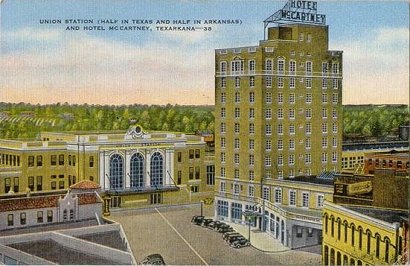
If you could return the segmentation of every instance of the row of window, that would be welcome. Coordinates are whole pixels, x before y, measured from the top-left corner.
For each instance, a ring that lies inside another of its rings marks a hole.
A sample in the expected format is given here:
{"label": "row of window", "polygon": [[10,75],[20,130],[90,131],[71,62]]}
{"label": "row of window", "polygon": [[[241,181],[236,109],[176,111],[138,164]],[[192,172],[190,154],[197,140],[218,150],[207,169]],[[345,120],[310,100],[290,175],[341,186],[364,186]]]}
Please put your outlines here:
{"label": "row of window", "polygon": [[[277,82],[275,87],[280,89],[285,87],[285,81],[288,80],[288,85],[290,89],[296,88],[296,78],[292,77],[286,78],[281,76],[276,79]],[[327,89],[329,85],[329,81],[331,81],[331,87],[334,89],[339,89],[341,85],[341,79],[336,78],[330,79],[326,78],[322,78],[321,85],[322,89]],[[311,89],[313,81],[311,77],[307,78],[299,78],[299,82],[303,84],[303,82],[306,89]],[[267,88],[273,88],[273,76],[264,76],[264,86]],[[243,85],[243,78],[239,77],[234,77],[234,87],[238,89]],[[255,87],[255,82],[256,80],[254,76],[250,76],[248,82],[248,86],[251,88]],[[223,89],[227,87],[227,80],[224,76],[220,80],[220,88]]]}
{"label": "row of window", "polygon": [[[199,159],[200,157],[200,149],[191,149],[188,151],[188,155],[189,159]],[[178,152],[177,155],[177,160],[178,162],[182,162],[182,152]]]}
{"label": "row of window", "polygon": [[[268,167],[272,166],[272,159],[270,155],[265,155],[264,166]],[[278,154],[277,157],[277,166],[283,166],[284,164],[284,157],[282,154]],[[287,163],[288,161],[288,165],[295,165],[295,154],[290,154],[289,153]],[[321,162],[323,163],[327,163],[328,161],[328,153],[324,152],[323,152],[321,156]],[[234,153],[234,164],[239,165],[240,163],[240,154],[238,153]],[[254,166],[255,164],[255,158],[253,154],[249,154],[249,166]],[[305,164],[310,164],[311,162],[311,155],[312,154],[308,153],[304,155],[305,159]],[[333,152],[332,153],[332,163],[336,163],[337,161],[337,152],[335,151]],[[226,162],[225,153],[221,151],[221,163],[225,163]],[[225,174],[225,169],[223,166],[221,169],[221,177],[225,177],[224,172]],[[303,154],[299,154],[299,159],[303,159]],[[191,171],[190,174],[190,179],[192,179],[193,179],[193,172],[192,174],[192,178],[191,177]],[[239,174],[236,176],[235,174],[235,178],[239,178]]]}
{"label": "row of window", "polygon": [[[304,126],[306,135],[307,134],[311,134],[312,132],[312,127],[311,123],[306,123]],[[266,125],[265,126],[265,134],[268,135],[272,135],[272,125],[268,124]],[[220,133],[223,134],[227,133],[226,124],[225,122],[221,122],[220,127]],[[322,133],[324,134],[328,133],[328,124],[326,123],[322,123],[321,128]],[[240,124],[238,123],[234,123],[234,133],[236,134],[240,134]],[[283,128],[283,124],[278,124],[277,127],[277,134],[281,135],[284,133]],[[255,134],[255,126],[252,122],[249,125],[249,134]],[[289,128],[289,134],[295,134],[295,125],[290,123]],[[333,123],[332,126],[332,130],[333,134],[338,132],[338,128],[337,123]],[[303,124],[299,124],[299,128],[303,130]]]}
{"label": "row of window", "polygon": [[[353,223],[349,223],[345,220],[343,221],[339,218],[335,219],[333,215],[329,216],[326,212],[323,217],[324,221],[324,232],[331,237],[336,237],[338,241],[343,242],[354,247],[357,246],[359,250],[363,250],[363,236],[366,236],[366,253],[370,255],[373,251],[376,258],[380,258],[381,252],[381,243],[384,243],[384,256],[385,262],[389,263],[389,252],[391,245],[391,240],[387,236],[382,239],[380,234],[376,233],[373,235],[370,229],[364,230],[361,226],[357,226]],[[401,243],[399,243],[403,240],[399,236],[399,240],[398,251],[401,255]],[[372,242],[376,245],[372,248]],[[343,240],[342,237],[342,227],[343,229]],[[373,237],[375,241],[371,241]],[[335,230],[335,223],[337,227]]]}
{"label": "row of window", "polygon": [[[13,226],[15,225],[15,221],[14,214],[8,214],[7,219],[7,225],[9,226]],[[19,214],[20,220],[20,225],[26,225],[27,223],[27,219],[25,211]],[[37,223],[43,223],[44,221],[44,212],[42,211],[37,211]],[[47,210],[46,215],[47,215],[46,220],[48,223],[53,222],[53,210]],[[72,210],[70,210],[70,216],[72,211],[73,215],[74,215],[74,211]]]}
{"label": "row of window", "polygon": [[[282,108],[278,108],[277,111],[277,119],[283,119],[284,117],[284,109]],[[265,119],[272,119],[272,109],[268,108],[266,109],[265,110]],[[312,109],[308,107],[305,111],[305,115],[306,119],[311,119],[312,117]],[[295,119],[296,117],[294,108],[290,108],[288,114],[288,118],[291,119]],[[234,109],[234,118],[239,119],[241,115],[241,109],[237,107],[237,108]],[[255,116],[255,109],[253,108],[249,108],[249,118],[254,120]],[[222,119],[227,117],[226,116],[226,108],[222,107],[220,112],[220,116]],[[326,108],[322,108],[322,118],[328,118],[328,109]],[[337,119],[337,109],[333,107],[332,112],[332,117],[333,119]],[[303,109],[299,109],[301,110],[302,113]]]}
{"label": "row of window", "polygon": [[[237,59],[230,62],[230,74],[244,74],[244,60]],[[331,66],[331,74],[339,74],[339,63],[330,64],[326,62],[322,62],[322,67],[321,72],[323,76],[328,75],[330,66]],[[301,68],[305,68],[305,75],[313,75],[313,62],[311,61],[300,62],[299,67]],[[272,74],[274,70],[273,66],[274,64],[274,60],[269,58],[264,60],[264,73]],[[277,61],[276,73],[281,74],[285,74],[286,61],[286,60],[280,57]],[[293,75],[297,75],[297,62],[294,60],[290,60],[288,64],[288,70],[286,74]],[[250,59],[252,60],[248,60],[248,73],[252,74],[255,73],[256,67],[256,63],[254,59]],[[227,74],[228,66],[228,61],[220,61],[220,74]]]}
{"label": "row of window", "polygon": [[0,154],[0,163],[1,165],[10,166],[20,166],[20,156],[16,155],[8,154],[2,154],[4,153]]}
{"label": "row of window", "polygon": [[409,169],[409,162],[410,161],[404,162],[400,160],[394,160],[376,159],[373,161],[372,157],[367,160],[369,166],[371,166],[373,165],[373,163],[376,168],[380,167],[387,168],[391,168],[395,167],[400,169]]}
{"label": "row of window", "polygon": [[[303,139],[299,140],[299,144],[303,144],[304,141],[305,143],[305,148],[310,150],[311,146],[311,140],[310,138],[306,138],[303,142]],[[265,150],[267,151],[271,151],[272,149],[272,140],[270,139],[266,139],[265,142]],[[282,139],[278,139],[276,148],[279,150],[283,150],[284,148],[284,144]],[[293,150],[295,149],[295,140],[293,139],[289,139],[288,144],[288,149]],[[250,150],[254,150],[255,146],[255,140],[253,139],[249,139],[249,143],[248,148]],[[322,137],[322,148],[327,148],[328,146],[328,137]],[[234,142],[234,149],[240,149],[240,139],[235,137]],[[338,141],[336,137],[332,137],[332,147],[337,147],[338,145]],[[221,148],[226,148],[226,140],[225,138],[221,138]],[[221,154],[221,162],[224,162],[225,154],[223,151]]]}
{"label": "row of window", "polygon": [[[8,193],[13,187],[13,192],[17,193],[18,191],[19,193],[19,177],[15,177],[13,178],[5,178],[4,189],[5,193]],[[29,176],[28,179],[28,188],[32,191],[42,191],[43,187],[43,177],[41,176],[37,176],[36,179],[37,182],[35,184],[35,177],[33,176]],[[57,182],[58,184],[58,188],[60,189],[64,189],[65,187],[65,181],[61,179],[64,179],[65,176],[62,174],[63,175],[58,175],[58,179],[60,179],[59,181],[51,181],[51,189],[53,190],[57,189]],[[68,186],[72,186],[71,185],[76,183],[76,176],[74,176],[68,175]],[[56,179],[57,179],[57,175],[51,175],[51,180]],[[90,176],[90,180],[94,179]],[[12,183],[11,181],[13,181],[13,185]]]}

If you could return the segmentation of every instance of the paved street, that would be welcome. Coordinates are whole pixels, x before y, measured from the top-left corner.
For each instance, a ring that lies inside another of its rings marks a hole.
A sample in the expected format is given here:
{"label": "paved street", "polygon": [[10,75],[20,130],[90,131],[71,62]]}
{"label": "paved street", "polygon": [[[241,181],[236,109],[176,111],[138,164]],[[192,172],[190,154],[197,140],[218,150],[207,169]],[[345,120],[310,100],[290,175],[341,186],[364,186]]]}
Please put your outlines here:
{"label": "paved street", "polygon": [[[140,261],[146,256],[153,253],[160,253],[164,258],[167,264],[178,265],[285,265],[293,264],[316,265],[320,263],[320,255],[303,252],[289,251],[278,253],[266,253],[258,250],[252,247],[247,247],[240,249],[235,249],[228,246],[222,239],[221,234],[212,230],[191,224],[190,221],[193,215],[200,213],[200,205],[183,206],[153,209],[137,210],[123,210],[112,213],[110,219],[114,220],[122,224],[137,262]],[[213,217],[213,206],[204,206],[204,212],[205,216]]]}

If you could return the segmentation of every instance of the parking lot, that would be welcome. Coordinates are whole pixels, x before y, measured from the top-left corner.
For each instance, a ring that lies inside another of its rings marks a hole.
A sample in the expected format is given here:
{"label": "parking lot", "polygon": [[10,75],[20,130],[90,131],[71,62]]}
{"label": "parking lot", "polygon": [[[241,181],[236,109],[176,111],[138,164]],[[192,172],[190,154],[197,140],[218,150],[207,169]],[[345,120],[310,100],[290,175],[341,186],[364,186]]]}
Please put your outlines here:
{"label": "parking lot", "polygon": [[[285,265],[293,264],[314,265],[320,264],[320,256],[316,254],[312,254],[304,252],[290,251],[278,253],[266,253],[258,250],[252,247],[245,247],[238,249],[230,247],[222,238],[221,234],[215,231],[199,226],[191,224],[191,220],[192,216],[200,214],[200,205],[185,205],[187,206],[169,207],[164,207],[155,209],[133,210],[123,210],[112,212],[110,219],[114,220],[122,224],[134,254],[137,261],[141,261],[146,256],[150,254],[157,253],[161,254],[167,264],[178,265]],[[213,206],[204,206],[204,216],[213,217]]]}

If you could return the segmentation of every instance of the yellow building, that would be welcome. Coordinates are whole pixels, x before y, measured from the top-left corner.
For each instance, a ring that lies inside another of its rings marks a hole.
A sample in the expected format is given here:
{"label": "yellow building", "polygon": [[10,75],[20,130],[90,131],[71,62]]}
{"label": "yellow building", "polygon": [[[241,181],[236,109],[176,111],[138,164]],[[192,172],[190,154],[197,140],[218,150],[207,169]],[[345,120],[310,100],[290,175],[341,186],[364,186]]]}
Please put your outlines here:
{"label": "yellow building", "polygon": [[145,133],[140,126],[133,126],[126,132],[117,132],[59,133],[49,132],[41,133],[40,140],[25,141],[13,140],[0,140],[0,195],[22,193],[29,191],[36,193],[54,190],[64,190],[81,180],[90,180],[100,184],[103,193],[110,202],[110,207],[135,207],[150,204],[175,204],[201,200],[212,197],[214,186],[214,160],[213,153],[206,152],[206,144],[202,137],[177,133],[157,132]]}
{"label": "yellow building", "polygon": [[355,206],[341,206],[325,200],[323,214],[323,232],[322,259],[323,265],[367,265],[394,264],[403,254],[403,232],[406,221],[408,227],[408,211],[380,209],[382,208]]}
{"label": "yellow building", "polygon": [[[217,218],[239,222],[245,218],[240,215],[250,207],[264,202],[273,206],[279,205],[274,196],[281,188],[286,194],[285,180],[297,182],[298,177],[318,176],[322,173],[341,171],[342,112],[342,51],[329,51],[329,29],[325,22],[325,15],[317,14],[317,2],[308,1],[310,10],[301,7],[303,1],[288,1],[284,8],[265,20],[265,39],[255,46],[220,49],[215,50],[215,163],[216,184],[215,209]],[[283,244],[293,246],[286,235],[292,235],[291,222],[286,226],[287,222],[283,218]],[[303,13],[305,19],[296,20],[289,19],[290,13],[298,16]],[[295,191],[301,199],[304,190],[302,184]],[[279,210],[272,206],[272,215],[281,217]],[[320,213],[318,225],[306,224],[306,228],[320,228]],[[328,189],[317,186],[316,191],[323,194]],[[314,202],[316,196],[310,195],[309,201]],[[302,213],[304,207],[295,206]],[[265,231],[263,223],[257,227]],[[278,180],[285,181],[271,185]]]}

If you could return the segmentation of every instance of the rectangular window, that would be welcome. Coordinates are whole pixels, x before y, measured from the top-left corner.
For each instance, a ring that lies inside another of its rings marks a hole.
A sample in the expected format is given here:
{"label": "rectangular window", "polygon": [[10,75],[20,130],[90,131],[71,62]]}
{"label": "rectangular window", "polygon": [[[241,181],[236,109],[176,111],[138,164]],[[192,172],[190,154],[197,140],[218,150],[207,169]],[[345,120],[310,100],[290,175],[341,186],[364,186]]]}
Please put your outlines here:
{"label": "rectangular window", "polygon": [[59,155],[59,165],[64,165],[64,155]]}
{"label": "rectangular window", "polygon": [[289,127],[289,134],[295,134],[295,125],[294,124],[290,124]]}
{"label": "rectangular window", "polygon": [[327,93],[322,93],[322,103],[325,104],[328,102]]}
{"label": "rectangular window", "polygon": [[219,216],[228,217],[228,202],[226,201],[218,200],[217,203],[217,215]]}
{"label": "rectangular window", "polygon": [[196,167],[195,168],[195,179],[200,179],[200,167],[198,166]]}
{"label": "rectangular window", "polygon": [[177,174],[177,185],[180,185],[182,182],[182,171],[178,171]]}
{"label": "rectangular window", "polygon": [[54,167],[57,163],[57,156],[55,155],[51,155],[51,165],[54,165]]}
{"label": "rectangular window", "polygon": [[295,109],[294,108],[290,108],[289,111],[289,118],[291,119],[295,119]]}
{"label": "rectangular window", "polygon": [[269,151],[272,149],[272,143],[270,139],[267,139],[265,142],[265,148],[268,152]]}
{"label": "rectangular window", "polygon": [[270,198],[270,188],[268,187],[263,187],[263,198],[264,200],[268,200],[269,202]]}
{"label": "rectangular window", "polygon": [[308,209],[309,205],[309,193],[305,192],[303,192],[302,195],[302,207],[307,207]]}
{"label": "rectangular window", "polygon": [[279,92],[278,91],[278,95],[277,102],[280,104],[284,103],[283,102],[283,93]]}
{"label": "rectangular window", "polygon": [[268,104],[272,103],[272,94],[269,92],[267,92],[265,96],[266,103]]}
{"label": "rectangular window", "polygon": [[338,129],[337,124],[335,123],[333,123],[332,127],[333,133],[337,133]]}
{"label": "rectangular window", "polygon": [[328,124],[324,123],[322,125],[322,133],[327,133],[327,125]]}
{"label": "rectangular window", "polygon": [[239,77],[235,77],[235,88],[240,88],[241,83],[241,79]]}
{"label": "rectangular window", "polygon": [[294,206],[296,206],[296,191],[292,190],[290,190],[289,193],[289,205]]}
{"label": "rectangular window", "polygon": [[310,104],[311,102],[312,104],[312,94],[311,93],[307,93],[306,96],[306,103]]}
{"label": "rectangular window", "polygon": [[306,134],[311,134],[311,123],[306,123],[305,128],[305,130]]}
{"label": "rectangular window", "polygon": [[282,139],[278,139],[277,148],[279,150],[283,150],[283,140]]}
{"label": "rectangular window", "polygon": [[222,76],[220,84],[221,88],[226,88],[226,79],[227,78],[223,77]]}
{"label": "rectangular window", "polygon": [[278,162],[277,163],[279,166],[283,166],[283,155],[281,154],[279,154],[277,158]]}
{"label": "rectangular window", "polygon": [[284,86],[283,77],[278,77],[278,88],[283,88]]}
{"label": "rectangular window", "polygon": [[266,59],[265,63],[265,67],[266,73],[267,73],[271,74],[273,69],[272,64],[272,59]]}
{"label": "rectangular window", "polygon": [[289,102],[290,104],[294,104],[295,102],[295,94],[294,93],[290,93],[289,96]]}
{"label": "rectangular window", "polygon": [[279,108],[277,112],[277,118],[279,119],[283,119],[283,109],[281,108]]}
{"label": "rectangular window", "polygon": [[222,137],[221,140],[221,148],[225,148],[226,146],[226,139]]}
{"label": "rectangular window", "polygon": [[289,80],[289,86],[291,89],[295,88],[295,78],[294,77],[290,77]]}
{"label": "rectangular window", "polygon": [[248,62],[249,72],[252,73],[250,74],[255,73],[255,60],[249,60]]}
{"label": "rectangular window", "polygon": [[177,160],[178,162],[182,162],[182,152],[178,152],[177,155]]}
{"label": "rectangular window", "polygon": [[52,181],[51,184],[51,188],[52,190],[56,190],[56,181]]}
{"label": "rectangular window", "polygon": [[64,189],[64,181],[59,181],[59,189]]}
{"label": "rectangular window", "polygon": [[234,169],[234,177],[235,179],[239,179],[239,169]]}
{"label": "rectangular window", "polygon": [[254,103],[255,101],[255,93],[254,92],[250,92],[249,95],[249,101],[250,103]]}
{"label": "rectangular window", "polygon": [[250,185],[248,188],[248,196],[250,197],[254,197],[254,186]]}
{"label": "rectangular window", "polygon": [[305,85],[306,83],[306,88],[309,88],[307,89],[312,88],[312,79],[310,78],[306,78],[306,82]]}
{"label": "rectangular window", "polygon": [[194,159],[194,151],[195,150],[191,149],[189,151],[189,159]]}
{"label": "rectangular window", "polygon": [[225,103],[226,101],[226,93],[222,92],[221,93],[221,103]]}
{"label": "rectangular window", "polygon": [[266,125],[265,127],[265,131],[266,135],[271,135],[272,134],[272,130],[271,125]]}
{"label": "rectangular window", "polygon": [[335,163],[337,162],[337,152],[332,152],[332,162]]}
{"label": "rectangular window", "polygon": [[226,172],[225,167],[221,167],[221,177],[226,177]]}
{"label": "rectangular window", "polygon": [[313,71],[312,67],[312,63],[311,61],[307,61],[306,64],[306,69],[305,67],[306,71],[306,75],[311,76]]}
{"label": "rectangular window", "polygon": [[42,189],[42,176],[37,176],[37,191],[41,191]]}
{"label": "rectangular window", "polygon": [[195,157],[196,159],[200,158],[200,149],[195,149]]}
{"label": "rectangular window", "polygon": [[222,157],[220,157],[221,163],[225,163],[226,157],[225,156],[225,152],[221,152],[220,156]]}
{"label": "rectangular window", "polygon": [[305,141],[305,147],[306,149],[310,149],[311,147],[311,139],[310,138],[306,138]]}
{"label": "rectangular window", "polygon": [[43,162],[42,158],[42,157],[43,156],[39,155],[37,157],[37,166],[42,166],[42,160]]}
{"label": "rectangular window", "polygon": [[327,75],[328,69],[328,64],[325,62],[323,62],[322,65],[322,75],[325,76]]}
{"label": "rectangular window", "polygon": [[189,167],[189,178],[191,181],[194,177],[194,167]]}
{"label": "rectangular window", "polygon": [[221,63],[220,61],[220,68],[221,74],[226,74],[227,68],[227,63],[226,61],[222,61]]}
{"label": "rectangular window", "polygon": [[305,162],[306,164],[310,164],[311,162],[311,154],[305,154]]}
{"label": "rectangular window", "polygon": [[239,117],[240,119],[240,108],[235,108],[234,111],[234,117],[238,119]]}
{"label": "rectangular window", "polygon": [[295,162],[295,158],[294,154],[289,154],[289,156],[288,161],[289,165],[294,165]]}
{"label": "rectangular window", "polygon": [[272,110],[270,109],[266,109],[265,112],[265,118],[267,119],[271,119],[272,117]]}
{"label": "rectangular window", "polygon": [[333,79],[332,81],[332,85],[333,89],[338,89],[338,79]]}
{"label": "rectangular window", "polygon": [[94,156],[90,156],[89,159],[89,166],[90,168],[94,167]]}
{"label": "rectangular window", "polygon": [[215,166],[213,165],[207,165],[207,185],[214,185],[215,183]]}
{"label": "rectangular window", "polygon": [[254,134],[255,132],[255,128],[253,123],[250,123],[249,126],[249,134]]}
{"label": "rectangular window", "polygon": [[254,165],[254,155],[250,154],[252,155],[249,155],[249,165],[252,166]]}
{"label": "rectangular window", "polygon": [[240,132],[240,124],[239,123],[235,123],[234,126],[234,132],[237,134],[241,133]]}
{"label": "rectangular window", "polygon": [[317,196],[317,207],[321,208],[322,206],[323,208],[324,200],[324,195],[320,194],[318,195]]}
{"label": "rectangular window", "polygon": [[7,223],[8,226],[13,226],[14,224],[14,215],[12,214],[8,214]]}
{"label": "rectangular window", "polygon": [[255,171],[251,170],[249,172],[249,180],[252,181],[254,180],[254,172]]}
{"label": "rectangular window", "polygon": [[241,93],[237,92],[235,94],[235,103],[240,103],[240,94]]}
{"label": "rectangular window", "polygon": [[239,154],[234,154],[234,162],[235,164],[239,164]]}
{"label": "rectangular window", "polygon": [[26,223],[26,213],[20,213],[20,223],[21,225],[25,225]]}
{"label": "rectangular window", "polygon": [[225,133],[226,131],[226,124],[222,122],[220,127],[220,131],[221,133]]}
{"label": "rectangular window", "polygon": [[272,77],[270,76],[266,76],[265,79],[266,86],[267,88],[271,88],[272,86]]}
{"label": "rectangular window", "polygon": [[327,87],[327,80],[328,79],[324,78],[322,80],[322,89],[326,89]]}
{"label": "rectangular window", "polygon": [[266,155],[265,158],[265,166],[269,167],[270,165],[271,167],[271,157],[268,155]]}
{"label": "rectangular window", "polygon": [[220,185],[220,192],[226,192],[226,183],[225,182],[221,182]]}
{"label": "rectangular window", "polygon": [[281,188],[275,188],[275,203],[281,204],[282,202],[282,192]]}
{"label": "rectangular window", "polygon": [[254,150],[255,146],[255,141],[252,139],[250,139],[249,142],[249,150]]}
{"label": "rectangular window", "polygon": [[332,110],[332,118],[336,119],[337,117],[337,111],[334,107]]}
{"label": "rectangular window", "polygon": [[49,222],[49,223],[53,222],[53,211],[52,210],[48,210],[47,213],[47,222]]}
{"label": "rectangular window", "polygon": [[283,134],[283,125],[282,124],[278,124],[277,133],[281,135]]}
{"label": "rectangular window", "polygon": [[327,137],[322,137],[322,148],[327,148],[328,144],[328,141]]}
{"label": "rectangular window", "polygon": [[338,74],[339,72],[339,67],[338,63],[333,63],[332,66],[332,73],[334,74]]}
{"label": "rectangular window", "polygon": [[294,139],[290,139],[289,142],[289,149],[294,150],[295,148],[295,140]]}
{"label": "rectangular window", "polygon": [[327,163],[327,153],[323,152],[325,153],[322,153],[321,159],[322,163]]}
{"label": "rectangular window", "polygon": [[322,118],[327,118],[327,109],[326,108],[322,108]]}
{"label": "rectangular window", "polygon": [[37,223],[43,223],[43,211],[38,211],[37,214]]}
{"label": "rectangular window", "polygon": [[34,156],[28,156],[28,167],[34,167]]}
{"label": "rectangular window", "polygon": [[19,192],[19,177],[14,177],[14,181],[13,190],[15,192]]}
{"label": "rectangular window", "polygon": [[252,119],[255,117],[255,112],[254,108],[250,108],[249,111],[249,118]]}

